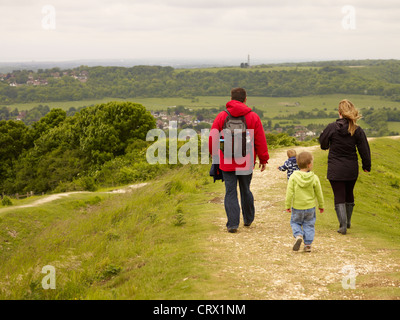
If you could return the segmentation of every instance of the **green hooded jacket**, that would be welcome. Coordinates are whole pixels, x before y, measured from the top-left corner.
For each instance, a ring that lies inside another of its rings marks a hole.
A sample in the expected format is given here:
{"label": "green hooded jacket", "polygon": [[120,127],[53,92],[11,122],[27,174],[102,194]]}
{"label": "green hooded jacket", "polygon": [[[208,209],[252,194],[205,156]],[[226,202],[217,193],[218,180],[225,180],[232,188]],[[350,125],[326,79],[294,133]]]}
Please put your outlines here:
{"label": "green hooded jacket", "polygon": [[310,209],[316,206],[316,199],[318,202],[318,208],[323,209],[324,207],[324,200],[320,182],[319,178],[312,171],[306,172],[298,170],[293,172],[289,179],[286,194],[285,208],[289,210],[292,206],[295,209],[301,210]]}

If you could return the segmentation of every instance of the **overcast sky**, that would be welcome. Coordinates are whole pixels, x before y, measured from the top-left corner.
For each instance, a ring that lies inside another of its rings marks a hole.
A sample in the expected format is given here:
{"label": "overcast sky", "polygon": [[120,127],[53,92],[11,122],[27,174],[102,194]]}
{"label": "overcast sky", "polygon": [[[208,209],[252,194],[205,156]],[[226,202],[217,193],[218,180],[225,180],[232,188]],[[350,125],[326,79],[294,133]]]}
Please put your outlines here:
{"label": "overcast sky", "polygon": [[[248,53],[253,60],[269,62],[274,60],[285,61],[363,59],[400,59],[400,2],[396,0],[336,0],[200,0],[18,0],[0,0],[1,15],[0,22],[0,62],[11,61],[54,61],[84,59],[174,59],[217,60],[222,62],[230,60],[246,60]],[[345,6],[351,6],[347,11]]]}

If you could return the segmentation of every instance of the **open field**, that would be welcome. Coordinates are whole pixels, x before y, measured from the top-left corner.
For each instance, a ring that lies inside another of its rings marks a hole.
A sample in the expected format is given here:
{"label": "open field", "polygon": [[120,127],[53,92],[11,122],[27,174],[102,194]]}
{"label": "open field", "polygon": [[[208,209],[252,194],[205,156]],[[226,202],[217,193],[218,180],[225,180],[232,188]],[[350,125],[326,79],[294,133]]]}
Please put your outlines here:
{"label": "open field", "polygon": [[[322,110],[327,113],[336,112],[339,101],[345,98],[350,100],[360,109],[372,107],[378,109],[385,107],[388,108],[400,108],[400,102],[391,101],[378,96],[358,95],[343,96],[335,93],[335,95],[329,95],[298,97],[256,97],[249,95],[246,105],[264,112],[264,119],[269,118],[280,117],[284,118],[299,111],[310,112],[318,110]],[[107,98],[95,100],[42,103],[52,108],[60,108],[67,111],[70,107],[76,108],[104,103],[111,101],[130,101],[144,105],[149,111],[165,110],[169,107],[180,106],[184,106],[190,109],[203,108],[223,108],[230,97],[228,96],[200,96],[188,98],[179,97],[175,98],[139,98],[125,99]],[[289,121],[289,124],[306,126],[309,124],[321,124],[326,125],[334,120],[333,118],[321,118],[317,119],[298,119],[299,123],[294,123],[290,120],[273,120],[271,125],[281,122]],[[9,106],[11,110],[15,108],[19,110],[29,110],[40,104],[37,103],[30,103],[28,104],[17,104]],[[400,122],[388,122],[389,131],[400,132]],[[361,119],[360,125],[365,128],[367,127]]]}
{"label": "open field", "polygon": [[[314,109],[322,110],[326,109],[327,112],[336,111],[339,101],[345,98],[350,100],[360,109],[362,108],[373,107],[377,109],[384,107],[394,108],[395,107],[400,108],[400,102],[393,101],[376,96],[362,95],[351,95],[345,96],[338,94],[333,95],[310,96],[300,97],[256,97],[249,95],[247,105],[264,111],[266,117],[274,117],[280,115],[295,113],[301,110],[308,112]],[[175,98],[132,98],[128,99],[108,98],[94,100],[55,102],[41,103],[41,105],[47,105],[51,108],[59,108],[67,110],[71,107],[75,108],[114,101],[130,101],[142,104],[149,110],[156,110],[165,109],[168,107],[181,105],[191,108],[208,108],[224,106],[230,98],[228,94],[227,96],[201,96],[190,98],[177,97]],[[28,110],[40,104],[40,103],[26,103],[20,104],[7,105],[11,109],[17,108],[20,110]]]}
{"label": "open field", "polygon": [[400,122],[387,122],[388,124],[388,128],[390,131],[399,132],[400,132]]}
{"label": "open field", "polygon": [[78,108],[81,107],[104,103],[106,103],[110,101],[128,101],[128,99],[110,98],[106,98],[102,99],[89,100],[75,101],[52,102],[50,102],[36,103],[38,102],[27,103],[23,103],[8,105],[6,106],[8,107],[12,110],[16,108],[20,111],[25,110],[29,110],[40,105],[48,105],[50,109],[56,108],[60,108],[64,110],[67,110],[72,107]]}
{"label": "open field", "polygon": [[[221,71],[231,70],[249,72],[253,72],[257,71],[261,72],[278,71],[287,71],[296,70],[300,71],[302,70],[319,69],[322,67],[306,66],[301,66],[295,67],[291,66],[271,65],[257,65],[250,68],[241,68],[240,66],[224,67],[197,68],[185,69],[175,69],[175,73],[186,72],[211,72],[215,73]],[[247,62],[246,60],[242,62]]]}

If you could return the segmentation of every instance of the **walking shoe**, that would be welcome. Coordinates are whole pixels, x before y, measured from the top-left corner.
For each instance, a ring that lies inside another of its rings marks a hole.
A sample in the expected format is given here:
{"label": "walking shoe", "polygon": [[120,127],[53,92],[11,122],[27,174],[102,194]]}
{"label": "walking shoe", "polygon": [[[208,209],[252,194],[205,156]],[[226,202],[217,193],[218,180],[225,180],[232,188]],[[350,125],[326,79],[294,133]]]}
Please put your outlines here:
{"label": "walking shoe", "polygon": [[311,245],[305,245],[304,248],[304,252],[311,252]]}
{"label": "walking shoe", "polygon": [[251,223],[244,223],[245,228],[246,227],[250,227],[251,225]]}
{"label": "walking shoe", "polygon": [[303,240],[303,237],[299,235],[300,236],[297,236],[293,247],[293,251],[298,251],[300,247]]}
{"label": "walking shoe", "polygon": [[233,228],[231,229],[228,228],[228,232],[231,233],[236,233],[237,231],[238,230]]}

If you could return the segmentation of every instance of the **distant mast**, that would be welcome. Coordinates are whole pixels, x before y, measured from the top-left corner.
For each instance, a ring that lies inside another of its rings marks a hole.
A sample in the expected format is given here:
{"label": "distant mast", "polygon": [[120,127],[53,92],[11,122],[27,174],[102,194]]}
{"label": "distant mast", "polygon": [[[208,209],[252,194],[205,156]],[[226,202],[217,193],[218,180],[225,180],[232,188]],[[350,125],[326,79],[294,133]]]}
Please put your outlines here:
{"label": "distant mast", "polygon": [[250,54],[248,54],[248,56],[247,63],[243,62],[240,64],[240,67],[243,68],[250,68]]}

